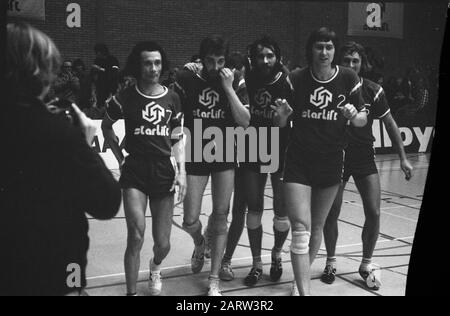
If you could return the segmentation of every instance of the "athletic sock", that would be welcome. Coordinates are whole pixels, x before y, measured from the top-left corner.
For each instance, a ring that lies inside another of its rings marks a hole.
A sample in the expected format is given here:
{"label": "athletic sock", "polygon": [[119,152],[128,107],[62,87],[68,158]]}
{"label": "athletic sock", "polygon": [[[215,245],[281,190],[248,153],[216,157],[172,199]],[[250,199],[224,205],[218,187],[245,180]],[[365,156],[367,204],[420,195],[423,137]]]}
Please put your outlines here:
{"label": "athletic sock", "polygon": [[368,271],[369,270],[369,266],[370,266],[372,262],[372,258],[363,258],[360,266],[360,270]]}
{"label": "athletic sock", "polygon": [[277,252],[281,252],[281,251],[286,240],[289,234],[289,230],[288,230],[284,232],[278,231],[275,227],[273,228],[274,234],[274,248]]}
{"label": "athletic sock", "polygon": [[250,245],[251,250],[254,262],[257,261],[255,262],[259,261],[262,262],[261,255],[262,240],[263,234],[263,230],[262,225],[255,229],[249,229],[248,227],[248,233]]}
{"label": "athletic sock", "polygon": [[336,268],[337,259],[334,255],[333,257],[327,257],[326,264],[327,265],[329,265],[333,267],[334,268]]}
{"label": "athletic sock", "polygon": [[161,271],[161,262],[160,264],[156,264],[154,259],[152,259],[151,262],[151,271],[153,272],[157,272]]}

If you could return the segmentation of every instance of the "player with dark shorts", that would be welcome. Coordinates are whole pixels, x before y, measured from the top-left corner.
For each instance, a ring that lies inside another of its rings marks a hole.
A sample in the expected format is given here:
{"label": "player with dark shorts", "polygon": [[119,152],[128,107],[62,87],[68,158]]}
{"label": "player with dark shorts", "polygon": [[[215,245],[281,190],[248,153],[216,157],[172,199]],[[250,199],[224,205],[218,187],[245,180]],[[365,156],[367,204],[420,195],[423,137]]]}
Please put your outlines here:
{"label": "player with dark shorts", "polygon": [[[174,206],[175,187],[179,186],[178,204],[183,201],[186,189],[186,178],[184,162],[184,145],[181,128],[177,132],[175,128],[181,127],[182,119],[181,104],[178,94],[159,84],[160,75],[168,69],[168,61],[164,50],[156,42],[139,42],[129,55],[125,71],[137,79],[137,84],[127,87],[108,101],[106,113],[102,123],[103,133],[121,167],[120,183],[123,190],[124,206],[128,232],[128,238],[124,261],[127,287],[127,295],[136,295],[136,285],[138,278],[140,262],[140,252],[143,246],[146,224],[145,212],[149,200],[152,217],[152,231],[154,243],[154,257],[150,262],[149,290],[151,295],[160,295],[162,290],[161,271],[161,264],[170,251],[170,239]],[[129,154],[125,160],[112,127],[115,122],[123,118],[125,122],[125,149]]]}
{"label": "player with dark shorts", "polygon": [[[248,96],[246,90],[235,90],[233,83],[235,77],[233,71],[225,67],[225,63],[228,56],[228,43],[218,36],[204,38],[200,45],[200,55],[203,65],[201,72],[182,71],[178,74],[175,89],[181,97],[182,105],[185,116],[185,126],[192,136],[188,138],[187,148],[190,152],[191,161],[186,163],[188,189],[184,203],[184,214],[183,229],[192,236],[195,246],[191,262],[193,272],[198,273],[202,270],[204,263],[205,239],[202,233],[202,225],[199,219],[201,210],[203,195],[210,176],[212,183],[212,200],[213,208],[211,218],[211,233],[212,237],[211,254],[211,267],[208,296],[221,296],[219,285],[219,269],[227,238],[227,220],[234,183],[234,177],[235,159],[227,160],[227,143],[234,147],[234,134],[230,138],[226,132],[227,126],[234,129],[237,125],[246,128],[250,120],[250,114],[246,106],[248,102]],[[205,152],[210,153],[210,157],[205,157]],[[214,131],[213,135],[207,135],[209,131]],[[222,135],[218,138],[216,132]]]}
{"label": "player with dark shorts", "polygon": [[[249,95],[251,119],[250,126],[255,129],[259,145],[261,136],[260,129],[265,128],[267,137],[263,141],[270,149],[272,144],[271,128],[276,126],[275,122],[278,118],[275,111],[271,108],[277,99],[286,99],[292,104],[292,87],[281,63],[281,52],[277,43],[271,38],[265,36],[252,43],[249,47],[249,64],[246,71],[245,80]],[[245,189],[246,203],[242,204],[237,217],[234,211],[233,221],[241,221],[240,217],[245,215],[246,206],[248,207],[247,220],[247,228],[253,260],[253,267],[244,281],[245,286],[255,286],[263,275],[263,266],[261,257],[262,241],[263,236],[262,219],[264,208],[264,193],[269,173],[263,171],[261,167],[269,164],[262,162],[257,150],[256,155],[256,162],[252,162],[248,151],[246,159],[242,164],[240,182],[237,186]],[[274,222],[274,246],[272,250],[272,263],[270,271],[270,277],[273,282],[279,281],[282,274],[282,262],[281,253],[283,245],[287,238],[290,227],[290,223],[284,208],[281,196],[282,172],[284,153],[286,148],[289,131],[289,126],[278,130],[280,136],[277,140],[279,163],[278,170],[271,172],[270,176],[273,190]],[[224,257],[220,274],[221,280],[234,280],[234,274],[231,268],[231,258],[241,234],[237,236],[230,236],[227,245],[227,252]]]}
{"label": "player with dark shorts", "polygon": [[[348,124],[363,126],[368,122],[361,93],[361,86],[357,74],[350,69],[337,66],[334,62],[334,56],[338,46],[338,40],[335,32],[324,27],[312,32],[306,44],[307,68],[290,73],[290,79],[294,88],[294,96],[293,129],[287,151],[284,172],[284,185],[283,189],[284,201],[292,226],[291,258],[296,281],[293,285],[293,296],[299,291],[301,295],[310,295],[310,265],[314,260],[320,247],[324,223],[335,197],[341,182],[343,166],[343,150],[346,143],[345,132]],[[277,101],[275,107],[281,119],[279,125],[284,127],[292,109],[286,101]]]}
{"label": "player with dark shorts", "polygon": [[[371,289],[378,290],[381,284],[379,273],[374,273],[380,268],[371,261],[380,230],[380,179],[375,161],[374,137],[372,133],[373,120],[378,118],[385,124],[388,134],[399,154],[402,169],[407,180],[411,179],[413,169],[405,154],[402,139],[397,125],[391,114],[384,90],[381,86],[365,78],[361,78],[363,99],[365,100],[365,106],[368,111],[368,124],[362,128],[356,128],[351,125],[347,132],[349,145],[345,150],[345,156],[343,182],[340,187],[336,198],[327,219],[324,229],[324,238],[327,251],[327,261],[321,280],[329,284],[334,283],[336,271],[336,259],[335,254],[338,235],[338,218],[341,210],[344,188],[352,176],[363,202],[365,217],[365,222],[362,233],[363,251],[363,257],[359,269],[359,273]],[[341,48],[341,65],[353,69],[357,74],[363,73],[367,68],[367,57],[363,46],[354,42],[348,42]]]}

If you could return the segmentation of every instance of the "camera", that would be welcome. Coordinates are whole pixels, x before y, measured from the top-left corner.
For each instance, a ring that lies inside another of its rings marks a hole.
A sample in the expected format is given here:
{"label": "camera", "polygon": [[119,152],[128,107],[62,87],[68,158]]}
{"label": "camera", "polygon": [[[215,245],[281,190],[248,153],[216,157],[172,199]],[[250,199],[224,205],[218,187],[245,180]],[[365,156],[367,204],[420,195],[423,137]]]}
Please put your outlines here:
{"label": "camera", "polygon": [[64,99],[55,98],[48,103],[46,104],[49,111],[53,114],[68,122],[73,125],[77,125],[77,116],[75,113],[74,109],[72,107],[72,103],[70,100]]}

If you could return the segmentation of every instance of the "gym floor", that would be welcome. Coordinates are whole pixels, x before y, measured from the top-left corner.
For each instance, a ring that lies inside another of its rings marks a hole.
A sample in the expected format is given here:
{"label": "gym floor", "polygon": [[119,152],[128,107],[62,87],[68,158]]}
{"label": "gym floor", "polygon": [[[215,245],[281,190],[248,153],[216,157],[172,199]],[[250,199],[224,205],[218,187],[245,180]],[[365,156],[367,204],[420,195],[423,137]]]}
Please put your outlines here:
{"label": "gym floor", "polygon": [[[339,221],[340,232],[337,249],[337,280],[331,285],[323,284],[320,279],[325,263],[326,253],[323,243],[318,257],[312,266],[312,295],[319,296],[403,296],[405,292],[409,261],[417,222],[420,210],[429,163],[429,154],[408,154],[409,158],[414,167],[414,176],[409,182],[405,180],[397,155],[378,155],[376,159],[380,174],[382,191],[381,216],[381,230],[374,256],[373,261],[381,266],[382,286],[378,292],[368,289],[358,273],[358,269],[362,254],[361,234],[364,217],[361,199],[351,178],[345,190],[343,207]],[[102,222],[89,218],[91,244],[88,256],[87,275],[88,279],[87,294],[94,296],[122,296],[126,293],[123,260],[126,244],[126,226],[122,206],[117,216],[113,220]],[[273,226],[272,193],[269,179],[266,189],[265,210],[263,218],[263,225],[265,232],[263,239],[263,250],[264,276],[254,288],[248,288],[243,284],[243,280],[250,270],[252,261],[246,230],[245,229],[235,253],[232,265],[236,277],[234,281],[221,283],[224,296],[289,296],[293,274],[289,252],[290,236],[284,246],[283,255],[284,274],[279,282],[273,284],[269,279],[271,249],[273,245]],[[210,264],[207,260],[202,273],[196,275],[192,274],[190,264],[193,248],[193,243],[190,237],[178,227],[182,222],[182,209],[176,207],[171,240],[172,248],[163,265],[163,296],[200,296],[206,294]],[[147,223],[146,240],[141,253],[141,269],[138,286],[138,296],[148,296],[147,282],[148,278],[148,262],[152,258],[151,217],[147,210]],[[203,202],[201,220],[205,226],[211,210],[210,186],[208,185]],[[117,176],[119,171],[112,170]]]}

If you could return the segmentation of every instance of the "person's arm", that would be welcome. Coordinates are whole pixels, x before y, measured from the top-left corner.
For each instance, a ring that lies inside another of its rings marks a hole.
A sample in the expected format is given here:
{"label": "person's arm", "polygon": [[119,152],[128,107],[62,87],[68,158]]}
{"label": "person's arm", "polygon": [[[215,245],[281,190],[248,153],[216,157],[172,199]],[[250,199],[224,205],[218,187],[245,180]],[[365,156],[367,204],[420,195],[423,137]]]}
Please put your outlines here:
{"label": "person's arm", "polygon": [[362,95],[362,82],[354,70],[350,70],[350,81],[351,83],[350,88],[349,99],[348,103],[344,105],[341,109],[343,115],[356,127],[364,127],[367,123],[367,111],[365,107],[365,102]]}
{"label": "person's arm", "polygon": [[352,104],[348,103],[343,107],[341,111],[345,118],[346,118],[356,127],[364,127],[367,123],[367,112],[364,110],[358,112],[358,110]]}
{"label": "person's arm", "polygon": [[73,203],[77,208],[86,212],[95,218],[104,220],[112,218],[116,215],[119,209],[121,201],[121,192],[119,184],[106,166],[103,160],[86,142],[81,131],[71,132],[64,139],[61,150],[66,156],[64,160],[67,170],[67,184],[73,193]]}
{"label": "person's arm", "polygon": [[274,125],[277,127],[283,128],[287,126],[288,124],[290,115],[293,113],[293,110],[286,99],[278,99],[275,101],[275,105],[271,105],[271,107],[275,112],[274,119]]}
{"label": "person's arm", "polygon": [[173,186],[172,191],[177,186],[179,187],[178,198],[176,204],[177,205],[183,202],[186,194],[187,184],[186,178],[185,159],[185,143],[186,145],[185,139],[183,134],[180,140],[176,142],[172,149],[173,154],[177,164],[177,172]]}
{"label": "person's arm", "polygon": [[[241,99],[245,101],[245,96],[238,97],[233,87],[234,76],[234,72],[227,68],[223,68],[220,72],[222,83],[224,90],[230,104],[232,115],[236,123],[240,126],[247,128],[250,123],[250,113],[247,107],[242,103]],[[248,95],[247,98],[248,101]]]}
{"label": "person's arm", "polygon": [[124,156],[122,151],[120,147],[119,140],[117,136],[114,131],[113,126],[116,121],[122,117],[122,112],[121,108],[114,96],[107,105],[106,111],[101,125],[102,132],[105,140],[109,145],[114,155],[118,162],[120,167],[121,167],[124,161]]}
{"label": "person's arm", "polygon": [[392,141],[395,148],[399,156],[401,163],[401,168],[405,175],[406,180],[410,180],[412,176],[413,167],[407,158],[404,148],[403,141],[398,127],[395,121],[390,112],[381,118],[386,127],[389,136]]}

